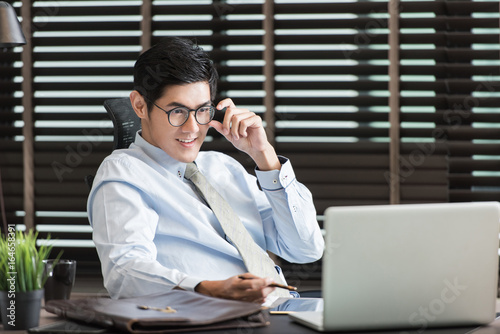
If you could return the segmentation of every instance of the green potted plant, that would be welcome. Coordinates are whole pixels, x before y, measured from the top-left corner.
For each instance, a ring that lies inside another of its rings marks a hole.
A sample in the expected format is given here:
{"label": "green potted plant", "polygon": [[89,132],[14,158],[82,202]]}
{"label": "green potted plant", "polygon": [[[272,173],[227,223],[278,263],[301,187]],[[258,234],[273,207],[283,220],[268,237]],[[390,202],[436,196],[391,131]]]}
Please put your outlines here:
{"label": "green potted plant", "polygon": [[44,261],[48,258],[54,245],[46,244],[37,247],[37,241],[38,233],[30,230],[28,232],[16,231],[13,225],[9,225],[6,235],[0,235],[0,253],[2,256],[0,259],[0,302],[2,322],[5,330],[16,330],[27,329],[38,326],[41,306],[41,300],[44,294],[43,288],[46,278],[44,275]]}

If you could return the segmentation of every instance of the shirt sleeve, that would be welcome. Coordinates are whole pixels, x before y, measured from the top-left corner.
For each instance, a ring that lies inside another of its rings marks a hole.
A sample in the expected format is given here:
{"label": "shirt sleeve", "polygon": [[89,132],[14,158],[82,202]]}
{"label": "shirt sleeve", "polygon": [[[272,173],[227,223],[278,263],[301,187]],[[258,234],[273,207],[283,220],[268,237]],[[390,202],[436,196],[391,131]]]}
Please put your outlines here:
{"label": "shirt sleeve", "polygon": [[193,290],[202,279],[190,276],[177,270],[164,267],[157,260],[157,250],[153,241],[158,221],[158,215],[154,207],[154,201],[141,190],[123,182],[110,181],[112,182],[102,182],[91,194],[88,205],[89,219],[93,229],[93,239],[100,258],[105,286],[112,298],[122,298],[164,292],[178,286],[188,290]]}
{"label": "shirt sleeve", "polygon": [[256,176],[269,204],[260,206],[268,250],[290,262],[297,263],[306,263],[315,261],[321,258],[324,248],[324,240],[316,218],[316,212],[310,191],[296,179],[294,171],[290,162],[287,158],[279,156],[282,165],[280,170],[262,171],[256,169]]}

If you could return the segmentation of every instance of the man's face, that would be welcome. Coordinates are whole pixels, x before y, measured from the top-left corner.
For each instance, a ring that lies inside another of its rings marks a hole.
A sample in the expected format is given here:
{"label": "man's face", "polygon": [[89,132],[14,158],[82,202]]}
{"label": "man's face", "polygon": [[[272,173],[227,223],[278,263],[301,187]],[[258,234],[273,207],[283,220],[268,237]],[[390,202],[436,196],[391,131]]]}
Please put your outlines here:
{"label": "man's face", "polygon": [[[187,121],[181,127],[175,127],[170,124],[168,120],[168,116],[164,111],[154,106],[148,116],[142,119],[142,137],[151,144],[160,148],[170,156],[178,161],[187,163],[195,160],[209,128],[209,125],[201,125],[197,123],[194,116],[194,112],[191,112]],[[211,104],[210,93],[210,88],[207,82],[197,82],[195,83],[180,85],[167,86],[162,97],[154,101],[158,106],[168,111],[180,106],[186,107],[190,109],[197,109],[202,106],[208,106]]]}

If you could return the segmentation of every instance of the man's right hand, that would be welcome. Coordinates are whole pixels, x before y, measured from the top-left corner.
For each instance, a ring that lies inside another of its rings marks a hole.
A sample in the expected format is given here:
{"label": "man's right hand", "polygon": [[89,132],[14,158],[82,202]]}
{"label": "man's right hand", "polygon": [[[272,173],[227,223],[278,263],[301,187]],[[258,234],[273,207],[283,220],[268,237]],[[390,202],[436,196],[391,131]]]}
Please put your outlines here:
{"label": "man's right hand", "polygon": [[265,299],[276,288],[267,286],[274,281],[270,278],[261,278],[249,273],[231,277],[225,280],[213,281],[202,281],[196,286],[195,291],[209,296],[230,299],[240,300],[250,302],[263,303]]}

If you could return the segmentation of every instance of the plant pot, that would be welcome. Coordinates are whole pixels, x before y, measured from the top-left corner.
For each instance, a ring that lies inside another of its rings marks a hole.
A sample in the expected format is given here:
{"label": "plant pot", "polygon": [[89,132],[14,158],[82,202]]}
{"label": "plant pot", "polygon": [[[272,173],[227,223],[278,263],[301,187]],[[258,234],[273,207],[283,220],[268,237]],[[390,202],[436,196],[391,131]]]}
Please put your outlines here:
{"label": "plant pot", "polygon": [[4,330],[25,330],[38,326],[41,308],[41,301],[44,295],[44,289],[34,290],[35,291],[9,293],[8,291],[0,291],[0,310],[3,327]]}

